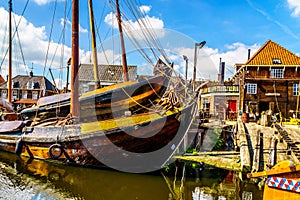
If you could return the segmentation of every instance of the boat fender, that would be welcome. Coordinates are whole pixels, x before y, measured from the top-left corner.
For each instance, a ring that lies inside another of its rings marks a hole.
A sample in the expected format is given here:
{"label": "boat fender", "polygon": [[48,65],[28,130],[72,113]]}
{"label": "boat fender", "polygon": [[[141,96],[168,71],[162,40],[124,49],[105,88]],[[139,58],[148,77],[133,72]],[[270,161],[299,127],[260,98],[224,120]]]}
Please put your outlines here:
{"label": "boat fender", "polygon": [[52,159],[56,160],[62,155],[63,151],[63,147],[59,144],[54,144],[50,146],[49,149],[49,154]]}
{"label": "boat fender", "polygon": [[17,140],[15,148],[15,152],[18,156],[19,155],[22,153],[22,148],[24,143],[21,138]]}

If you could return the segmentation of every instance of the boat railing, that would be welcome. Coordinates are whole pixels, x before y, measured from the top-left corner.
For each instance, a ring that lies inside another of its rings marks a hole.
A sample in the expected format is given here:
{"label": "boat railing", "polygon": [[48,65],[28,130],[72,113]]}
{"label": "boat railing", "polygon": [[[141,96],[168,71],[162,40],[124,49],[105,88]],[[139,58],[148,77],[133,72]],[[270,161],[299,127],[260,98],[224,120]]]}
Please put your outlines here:
{"label": "boat railing", "polygon": [[216,86],[206,87],[208,88],[203,88],[202,94],[215,93],[239,93],[239,85],[214,85]]}

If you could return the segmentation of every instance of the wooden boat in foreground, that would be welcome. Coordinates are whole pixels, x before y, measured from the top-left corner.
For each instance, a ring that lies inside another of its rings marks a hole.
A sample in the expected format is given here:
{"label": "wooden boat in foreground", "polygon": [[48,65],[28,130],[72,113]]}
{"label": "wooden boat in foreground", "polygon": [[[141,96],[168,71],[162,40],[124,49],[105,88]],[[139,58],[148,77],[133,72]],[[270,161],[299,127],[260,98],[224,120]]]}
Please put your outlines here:
{"label": "wooden boat in foreground", "polygon": [[[70,114],[66,117],[62,117],[48,118],[37,123],[23,122],[12,122],[6,121],[0,122],[0,127],[4,127],[0,133],[0,150],[18,154],[22,156],[27,156],[33,159],[42,159],[83,166],[105,166],[122,171],[138,173],[158,170],[168,162],[181,143],[192,122],[197,109],[197,104],[195,98],[190,98],[191,101],[183,100],[179,102],[176,92],[181,87],[175,86],[172,88],[167,87],[164,81],[170,81],[157,73],[154,79],[161,79],[164,84],[159,84],[155,81],[151,84],[137,83],[138,85],[129,85],[126,91],[126,86],[118,88],[105,88],[103,93],[99,92],[93,93],[87,96],[83,95],[80,103],[78,91],[78,83],[76,79],[78,74],[79,58],[78,54],[79,50],[78,45],[78,8],[79,4],[78,0],[72,0],[73,21],[72,28],[72,66],[70,106]],[[105,105],[113,116],[105,119],[99,119],[96,113],[97,119],[89,119],[94,113],[87,117],[88,121],[82,120],[79,114],[80,108],[91,104],[95,107],[99,106],[99,111],[107,110],[100,106]],[[151,95],[159,102],[145,107],[142,102],[152,102]],[[165,91],[163,98],[155,92],[167,90]],[[140,106],[145,109],[143,112],[139,113],[136,106]],[[100,104],[92,103],[96,101],[100,93]],[[86,105],[80,104],[87,99],[88,103]],[[114,111],[115,103],[117,107]],[[161,67],[158,71],[162,71]]]}
{"label": "wooden boat in foreground", "polygon": [[[53,125],[49,126],[47,122],[31,127],[26,127],[21,124],[15,124],[16,128],[13,130],[0,133],[0,150],[18,154],[23,156],[27,156],[32,158],[61,161],[63,163],[74,164],[84,166],[101,166],[105,165],[111,168],[115,168],[121,170],[139,172],[139,170],[153,171],[161,168],[168,161],[180,144],[185,134],[190,126],[196,110],[196,104],[193,103],[184,109],[178,108],[161,113],[144,113],[121,118],[105,120],[97,122],[82,123],[71,125],[67,125],[71,119],[66,119],[65,124],[57,126]],[[8,122],[0,122],[1,127]],[[12,127],[14,122],[10,122],[10,127]]]}
{"label": "wooden boat in foreground", "polygon": [[264,188],[264,192],[263,199],[266,200],[293,200],[300,199],[300,165],[294,166],[291,161],[282,161],[277,164],[269,170],[265,171],[248,174],[248,178],[266,177]]}

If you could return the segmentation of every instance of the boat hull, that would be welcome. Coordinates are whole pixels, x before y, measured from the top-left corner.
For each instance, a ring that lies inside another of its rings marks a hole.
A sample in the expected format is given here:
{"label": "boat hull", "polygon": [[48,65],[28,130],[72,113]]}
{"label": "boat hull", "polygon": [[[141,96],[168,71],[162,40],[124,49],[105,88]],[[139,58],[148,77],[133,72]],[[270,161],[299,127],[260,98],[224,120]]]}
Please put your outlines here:
{"label": "boat hull", "polygon": [[[296,185],[289,181],[283,181],[286,180],[300,181],[300,171],[290,173],[282,174],[277,177],[273,177],[269,176],[267,181],[265,185],[263,199],[266,200],[272,199],[273,200],[289,200],[300,199],[300,193],[299,189],[299,185],[295,187],[295,186]],[[276,180],[274,181],[279,183],[277,184],[270,184],[269,181],[272,180]],[[281,185],[287,189],[285,189],[280,188],[280,184]],[[293,185],[288,185],[291,183]],[[286,190],[288,189],[292,189],[290,190]],[[293,188],[294,186],[295,190]]]}
{"label": "boat hull", "polygon": [[[155,118],[156,114],[142,114],[134,116],[136,118],[131,118],[132,123],[142,118],[146,119],[133,125],[123,126],[117,126],[107,129],[103,127],[106,122],[97,125],[86,124],[59,126],[52,126],[28,128],[27,132],[10,134],[0,134],[0,150],[15,153],[33,158],[51,160],[56,160],[65,163],[86,166],[101,166],[105,165],[109,167],[124,171],[135,172],[153,171],[161,168],[170,158],[180,144],[191,123],[196,110],[196,105],[192,104],[183,110],[160,116]],[[119,123],[127,123],[126,119],[120,119]]]}

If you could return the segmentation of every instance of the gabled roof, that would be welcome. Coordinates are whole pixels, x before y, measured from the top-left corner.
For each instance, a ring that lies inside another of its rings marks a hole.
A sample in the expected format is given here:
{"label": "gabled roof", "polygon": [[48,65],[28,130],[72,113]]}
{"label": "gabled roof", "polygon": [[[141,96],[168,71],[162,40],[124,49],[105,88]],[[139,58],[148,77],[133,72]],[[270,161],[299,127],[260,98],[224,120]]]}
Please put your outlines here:
{"label": "gabled roof", "polygon": [[[30,82],[38,82],[40,86],[40,88],[44,87],[46,89],[44,90],[52,91],[56,91],[54,86],[48,79],[43,76],[36,76],[22,75],[18,75],[12,78],[12,82],[19,82],[19,87],[17,88],[23,89],[27,89],[27,83]],[[0,84],[0,88],[7,88],[7,82],[3,82],[5,83]]]}
{"label": "gabled roof", "polygon": [[5,82],[4,78],[0,75],[0,84]]}
{"label": "gabled roof", "polygon": [[297,66],[295,65],[300,65],[300,57],[279,45],[271,40],[268,40],[251,58],[247,61],[245,65],[257,66],[262,65],[270,65],[268,66],[274,65],[273,60],[274,59],[279,59],[281,60],[281,64],[275,64],[278,65],[292,65]]}
{"label": "gabled roof", "polygon": [[[117,82],[123,82],[123,67],[120,65],[98,65],[98,73],[100,81]],[[81,64],[79,68],[79,81],[94,81],[94,75],[93,64]],[[137,77],[137,67],[135,66],[128,66],[128,74],[129,80],[135,80]]]}

